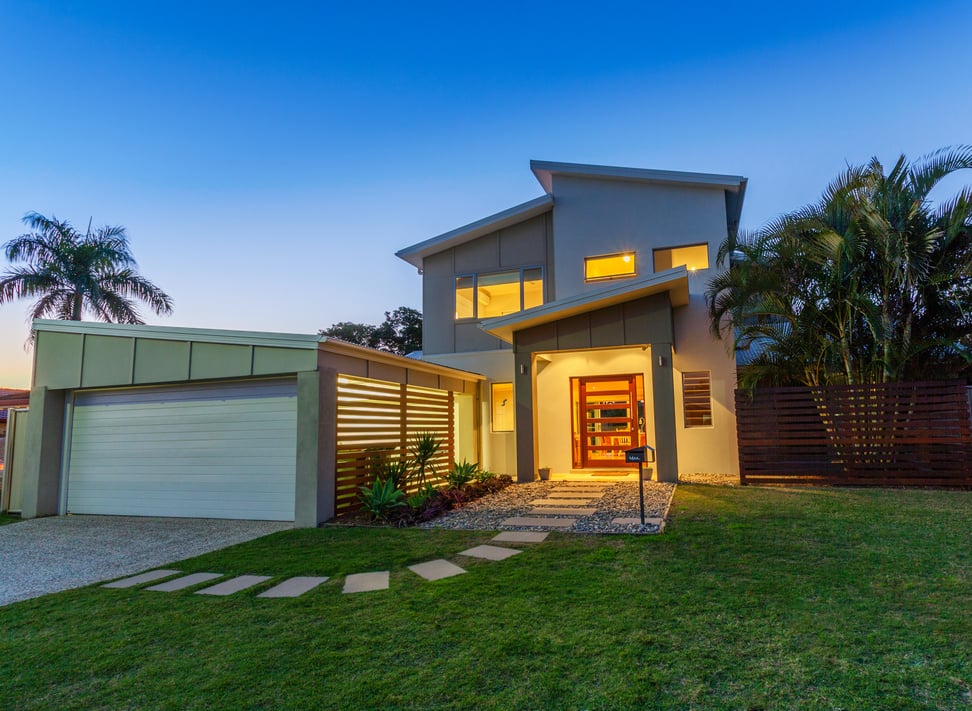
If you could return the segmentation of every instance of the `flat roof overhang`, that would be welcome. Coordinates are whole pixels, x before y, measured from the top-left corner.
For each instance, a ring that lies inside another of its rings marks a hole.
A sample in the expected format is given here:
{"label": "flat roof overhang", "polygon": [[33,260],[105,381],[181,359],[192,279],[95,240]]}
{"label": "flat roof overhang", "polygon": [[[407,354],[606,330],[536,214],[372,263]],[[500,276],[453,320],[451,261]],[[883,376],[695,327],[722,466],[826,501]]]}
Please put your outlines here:
{"label": "flat roof overhang", "polygon": [[653,274],[644,278],[587,292],[551,302],[507,316],[484,320],[479,324],[482,330],[509,343],[513,343],[513,334],[522,330],[660,293],[669,292],[672,307],[683,306],[689,304],[688,269],[684,266]]}

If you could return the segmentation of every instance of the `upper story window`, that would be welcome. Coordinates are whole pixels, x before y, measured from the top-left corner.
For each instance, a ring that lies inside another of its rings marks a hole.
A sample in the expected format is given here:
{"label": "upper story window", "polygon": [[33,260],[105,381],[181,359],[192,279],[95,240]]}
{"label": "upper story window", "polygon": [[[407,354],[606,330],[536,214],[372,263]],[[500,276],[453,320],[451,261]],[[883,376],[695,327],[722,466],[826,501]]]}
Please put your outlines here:
{"label": "upper story window", "polygon": [[637,274],[635,252],[624,252],[613,254],[590,257],[585,257],[585,281],[594,281],[634,276]]}
{"label": "upper story window", "polygon": [[531,267],[514,270],[457,276],[455,290],[455,316],[456,320],[467,319],[483,319],[506,315],[543,304],[543,271],[541,267]]}
{"label": "upper story window", "polygon": [[662,271],[685,265],[690,272],[709,268],[708,253],[708,244],[702,243],[699,244],[658,249],[653,250],[655,272]]}

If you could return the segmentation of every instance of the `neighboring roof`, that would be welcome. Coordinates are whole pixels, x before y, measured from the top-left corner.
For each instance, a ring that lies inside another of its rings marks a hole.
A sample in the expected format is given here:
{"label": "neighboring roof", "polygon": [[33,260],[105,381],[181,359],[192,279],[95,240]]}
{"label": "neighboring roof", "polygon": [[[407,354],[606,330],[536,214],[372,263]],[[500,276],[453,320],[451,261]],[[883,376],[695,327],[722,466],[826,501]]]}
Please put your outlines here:
{"label": "neighboring roof", "polygon": [[553,175],[567,175],[591,178],[621,180],[655,184],[719,188],[726,190],[727,210],[727,220],[732,230],[739,225],[747,181],[744,176],[659,170],[532,160],[530,164],[532,171],[547,194],[553,195]]}
{"label": "neighboring roof", "polygon": [[420,269],[425,257],[521,222],[549,211],[553,208],[553,198],[548,195],[544,195],[474,222],[397,251],[395,255]]}
{"label": "neighboring roof", "polygon": [[689,303],[688,280],[688,269],[682,266],[622,284],[587,292],[551,302],[507,316],[484,320],[480,324],[481,329],[507,342],[513,342],[513,333],[525,329],[663,292],[670,292],[672,306],[683,306]]}

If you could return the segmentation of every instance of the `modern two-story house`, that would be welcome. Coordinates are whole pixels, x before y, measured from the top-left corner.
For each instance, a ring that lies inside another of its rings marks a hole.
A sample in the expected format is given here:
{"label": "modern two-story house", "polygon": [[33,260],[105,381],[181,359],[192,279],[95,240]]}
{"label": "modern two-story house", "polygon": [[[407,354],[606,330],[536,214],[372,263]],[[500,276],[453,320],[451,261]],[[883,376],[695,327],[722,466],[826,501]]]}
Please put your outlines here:
{"label": "modern two-story house", "polygon": [[746,185],[744,177],[533,161],[530,166],[546,195],[400,250],[396,255],[418,268],[423,280],[423,360],[486,376],[481,399],[481,461],[489,470],[513,473],[520,481],[532,480],[541,466],[558,473],[584,474],[626,469],[624,450],[648,443],[658,452],[654,475],[660,481],[675,481],[679,472],[738,472],[734,411],[735,353],[711,336],[703,292],[716,267],[718,245],[738,226]]}

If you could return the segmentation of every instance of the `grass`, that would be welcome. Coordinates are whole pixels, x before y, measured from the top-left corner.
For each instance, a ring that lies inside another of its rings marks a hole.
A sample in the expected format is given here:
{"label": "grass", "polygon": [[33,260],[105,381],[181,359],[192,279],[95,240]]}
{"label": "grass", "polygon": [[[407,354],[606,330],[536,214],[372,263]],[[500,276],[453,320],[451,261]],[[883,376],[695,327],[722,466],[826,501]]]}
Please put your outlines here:
{"label": "grass", "polygon": [[[596,537],[561,534],[502,563],[460,559],[468,574],[428,584],[404,568],[408,564],[453,554],[490,538],[487,533],[333,528],[289,531],[180,563],[179,570],[276,575],[329,574],[332,579],[304,598],[266,601],[248,593],[219,599],[202,596],[85,588],[0,608],[0,665],[4,702],[22,709],[75,708],[489,708],[968,709],[972,697],[972,493],[886,490],[805,490],[680,486],[667,534],[653,537]],[[392,590],[351,596],[339,594],[345,573],[392,569]]]}
{"label": "grass", "polygon": [[0,526],[17,522],[19,522],[21,519],[19,515],[13,515],[5,513],[0,513]]}

